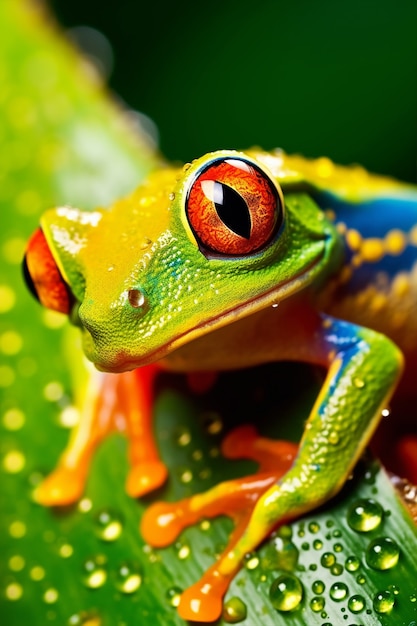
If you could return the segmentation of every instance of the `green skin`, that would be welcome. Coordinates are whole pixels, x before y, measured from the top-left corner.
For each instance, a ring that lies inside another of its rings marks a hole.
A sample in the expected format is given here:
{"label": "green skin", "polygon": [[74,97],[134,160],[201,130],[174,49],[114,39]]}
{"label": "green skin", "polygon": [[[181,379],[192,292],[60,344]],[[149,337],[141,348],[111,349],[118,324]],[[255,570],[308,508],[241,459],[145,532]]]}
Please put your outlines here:
{"label": "green skin", "polygon": [[[256,254],[230,258],[207,258],[201,251],[186,218],[184,209],[187,190],[198,172],[215,157],[235,157],[241,153],[224,151],[202,157],[182,172],[175,169],[156,172],[141,188],[109,209],[88,213],[66,209],[51,210],[43,216],[41,226],[61,273],[78,302],[72,312],[72,321],[81,328],[85,353],[98,369],[109,372],[123,372],[158,361],[165,368],[177,371],[217,371],[281,360],[305,361],[325,366],[329,372],[307,423],[298,454],[291,469],[258,500],[244,533],[216,564],[217,576],[226,581],[236,572],[244,555],[254,549],[280,520],[300,515],[332,497],[342,486],[372,434],[402,370],[402,354],[395,344],[378,332],[331,318],[316,310],[316,296],[343,264],[343,241],[333,225],[299,183],[303,176],[281,173],[278,178],[265,164],[271,155],[246,156],[280,184],[285,201],[285,218],[278,234],[270,244]],[[198,619],[197,615],[182,608],[183,617]]]}

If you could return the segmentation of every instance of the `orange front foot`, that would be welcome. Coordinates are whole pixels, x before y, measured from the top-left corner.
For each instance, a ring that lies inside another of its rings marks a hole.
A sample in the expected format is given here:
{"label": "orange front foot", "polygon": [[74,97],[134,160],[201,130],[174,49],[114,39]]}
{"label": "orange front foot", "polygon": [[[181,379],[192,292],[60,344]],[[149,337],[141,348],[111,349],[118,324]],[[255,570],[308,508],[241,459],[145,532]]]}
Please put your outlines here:
{"label": "orange front foot", "polygon": [[80,499],[83,493],[86,479],[85,474],[77,469],[70,469],[59,465],[36,489],[34,493],[34,497],[35,501],[44,506],[63,506],[72,504]]}
{"label": "orange front foot", "polygon": [[129,496],[135,498],[140,497],[162,486],[167,479],[168,473],[166,466],[162,461],[157,460],[153,461],[145,462],[134,466],[130,470],[126,482],[126,491]]}
{"label": "orange front foot", "polygon": [[[254,509],[258,501],[288,470],[292,464],[298,449],[293,443],[272,441],[258,437],[254,428],[245,426],[235,430],[226,437],[222,447],[225,456],[234,458],[241,457],[254,459],[260,462],[261,471],[249,477],[229,481],[219,484],[208,491],[174,503],[156,503],[149,508],[142,519],[141,530],[144,539],[150,544],[156,547],[164,547],[172,544],[183,530],[203,518],[212,518],[222,514],[230,516],[235,522],[235,529],[223,554],[219,557],[219,561],[210,568],[197,583],[188,589],[182,594],[178,610],[181,617],[187,620],[208,622],[218,619],[221,615],[223,597],[238,568],[234,565],[229,567],[228,563],[235,562],[234,547],[244,536]],[[262,538],[268,535],[267,529]]]}

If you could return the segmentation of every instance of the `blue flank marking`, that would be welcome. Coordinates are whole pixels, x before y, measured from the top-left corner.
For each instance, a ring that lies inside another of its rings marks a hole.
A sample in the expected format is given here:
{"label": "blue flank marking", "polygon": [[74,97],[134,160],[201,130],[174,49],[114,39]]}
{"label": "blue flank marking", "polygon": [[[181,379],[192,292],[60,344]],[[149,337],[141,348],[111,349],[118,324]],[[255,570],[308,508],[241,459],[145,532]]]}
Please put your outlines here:
{"label": "blue flank marking", "polygon": [[[408,190],[401,195],[379,198],[361,203],[349,203],[342,200],[330,192],[319,192],[313,196],[323,210],[330,209],[336,214],[336,223],[343,222],[348,228],[358,231],[363,239],[374,238],[383,239],[391,230],[398,229],[407,234],[417,223],[417,191]],[[394,277],[401,271],[409,271],[417,261],[417,247],[409,244],[402,254],[395,256],[386,254],[379,262],[363,263],[354,273],[348,287],[349,291],[356,292],[363,289],[368,285],[375,284],[375,278],[377,274],[382,272],[390,278]],[[346,259],[348,264],[353,254],[347,246],[346,251]]]}
{"label": "blue flank marking", "polygon": [[349,229],[355,229],[365,238],[377,237],[382,238],[393,228],[399,229],[406,233],[410,231],[413,226],[417,224],[417,189],[414,193],[408,190],[402,195],[379,198],[361,203],[349,203],[342,200],[330,192],[320,192],[314,195],[320,207],[324,209],[332,209],[336,215],[336,222],[344,222]]}

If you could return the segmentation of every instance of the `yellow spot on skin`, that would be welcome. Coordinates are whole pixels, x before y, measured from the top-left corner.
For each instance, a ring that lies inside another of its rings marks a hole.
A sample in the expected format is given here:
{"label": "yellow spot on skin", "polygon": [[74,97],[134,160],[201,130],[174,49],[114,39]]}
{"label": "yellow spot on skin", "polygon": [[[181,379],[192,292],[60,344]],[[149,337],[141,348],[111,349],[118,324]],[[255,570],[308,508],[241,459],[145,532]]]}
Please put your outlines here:
{"label": "yellow spot on skin", "polygon": [[401,254],[404,250],[407,244],[407,240],[404,233],[397,229],[398,230],[393,230],[388,233],[385,238],[385,248],[387,253],[396,256]]}
{"label": "yellow spot on skin", "polygon": [[406,295],[410,292],[410,284],[409,275],[406,273],[399,273],[395,278],[392,285],[393,291],[396,297],[402,297]]}
{"label": "yellow spot on skin", "polygon": [[364,240],[360,249],[361,258],[365,262],[373,263],[377,262],[383,258],[385,254],[385,251],[382,240],[375,238],[370,238],[365,240]]}
{"label": "yellow spot on skin", "polygon": [[362,242],[362,238],[359,232],[353,229],[349,229],[346,233],[346,241],[351,250],[355,251],[359,250],[360,247]]}
{"label": "yellow spot on skin", "polygon": [[387,296],[385,294],[381,293],[376,293],[370,304],[372,308],[373,312],[377,313],[387,306],[388,302]]}
{"label": "yellow spot on skin", "polygon": [[7,453],[3,459],[3,466],[6,472],[12,474],[19,473],[24,467],[26,462],[25,457],[22,452],[16,450],[12,450]]}
{"label": "yellow spot on skin", "polygon": [[411,244],[417,246],[417,226],[414,226],[411,230],[409,236],[409,240]]}
{"label": "yellow spot on skin", "polygon": [[0,313],[5,313],[12,309],[15,304],[16,296],[15,298],[15,293],[8,285],[0,285]]}

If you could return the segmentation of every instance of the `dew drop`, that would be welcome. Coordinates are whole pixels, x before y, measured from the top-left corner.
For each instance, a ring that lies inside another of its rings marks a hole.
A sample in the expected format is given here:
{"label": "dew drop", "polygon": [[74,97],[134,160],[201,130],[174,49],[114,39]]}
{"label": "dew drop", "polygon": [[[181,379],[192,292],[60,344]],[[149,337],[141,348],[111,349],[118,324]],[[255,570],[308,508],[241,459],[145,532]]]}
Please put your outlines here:
{"label": "dew drop", "polygon": [[222,616],[225,622],[230,623],[238,623],[246,619],[247,615],[247,607],[245,603],[240,598],[235,596],[231,598],[224,603],[223,612]]}
{"label": "dew drop", "polygon": [[47,604],[54,604],[58,599],[59,595],[58,591],[54,588],[53,589],[52,587],[47,589],[44,593],[42,597],[44,602]]}
{"label": "dew drop", "polygon": [[212,411],[206,411],[201,416],[201,421],[203,428],[206,433],[210,435],[214,435],[218,434],[222,431],[223,427],[223,423],[220,414],[216,412]]}
{"label": "dew drop", "polygon": [[328,568],[332,567],[334,565],[336,560],[334,554],[330,552],[325,552],[322,556],[320,560],[322,566]]}
{"label": "dew drop", "polygon": [[374,597],[373,600],[373,607],[376,612],[380,614],[385,614],[390,612],[394,606],[395,602],[395,597],[393,592],[389,590],[379,591]]}
{"label": "dew drop", "polygon": [[357,557],[352,555],[347,558],[345,562],[345,566],[346,570],[350,572],[354,572],[357,571],[360,566],[360,562],[358,558]]}
{"label": "dew drop", "polygon": [[80,612],[72,615],[69,619],[67,623],[68,626],[102,626],[102,621],[99,615],[95,612],[85,611]]}
{"label": "dew drop", "polygon": [[118,514],[111,510],[106,509],[99,512],[95,519],[95,533],[97,537],[106,542],[112,542],[119,538],[123,529],[123,524],[121,518]]}
{"label": "dew drop", "polygon": [[379,503],[371,499],[361,499],[354,503],[350,508],[347,515],[347,522],[352,529],[358,532],[369,532],[378,528],[382,521],[383,517],[383,509]]}
{"label": "dew drop", "polygon": [[142,573],[139,565],[130,561],[128,561],[120,565],[116,573],[115,585],[118,590],[125,594],[132,594],[138,590],[142,583]]}
{"label": "dew drop", "polygon": [[361,574],[357,576],[356,580],[358,584],[363,585],[366,583],[366,579],[364,575]]}
{"label": "dew drop", "polygon": [[105,564],[105,557],[98,556],[86,560],[83,565],[83,581],[86,587],[93,589],[97,589],[103,586],[107,579],[107,572],[104,566]]}
{"label": "dew drop", "polygon": [[382,537],[376,539],[369,544],[366,553],[366,561],[369,566],[376,570],[385,570],[393,568],[398,562],[400,550],[395,541],[387,537]]}
{"label": "dew drop", "polygon": [[330,570],[332,575],[336,576],[340,576],[343,572],[343,566],[339,563],[335,563],[335,564],[331,566]]}
{"label": "dew drop", "polygon": [[184,560],[188,558],[190,555],[191,551],[189,545],[180,542],[176,544],[177,555],[180,560]]}
{"label": "dew drop", "polygon": [[252,570],[256,569],[259,565],[259,557],[254,553],[249,553],[245,555],[244,560],[244,565],[247,570]]}
{"label": "dew drop", "polygon": [[24,469],[26,462],[25,456],[21,451],[17,450],[11,450],[4,456],[3,461],[3,467],[6,472],[11,474],[15,474],[20,472]]}
{"label": "dew drop", "polygon": [[286,612],[296,609],[299,605],[303,596],[303,589],[300,581],[296,576],[289,574],[283,574],[274,580],[270,588],[269,596],[273,607],[279,611]]}
{"label": "dew drop", "polygon": [[178,446],[183,447],[187,446],[190,444],[192,437],[191,439],[191,434],[189,430],[184,428],[177,431],[175,435],[176,442]]}
{"label": "dew drop", "polygon": [[355,594],[350,597],[348,601],[348,607],[351,612],[355,614],[359,613],[364,609],[365,605],[365,600],[361,595]]}
{"label": "dew drop", "polygon": [[313,546],[315,550],[319,550],[323,548],[323,543],[322,541],[318,539],[313,542]]}
{"label": "dew drop", "polygon": [[333,547],[334,551],[338,553],[344,550],[342,544],[338,543],[335,543]]}
{"label": "dew drop", "polygon": [[169,604],[173,607],[178,607],[180,601],[180,597],[182,593],[182,589],[178,587],[174,586],[167,590],[166,597],[167,599]]}
{"label": "dew drop", "polygon": [[344,600],[349,592],[346,584],[339,582],[338,583],[334,583],[331,587],[329,591],[330,596],[333,600],[338,602]]}
{"label": "dew drop", "polygon": [[313,593],[320,595],[321,594],[325,591],[325,585],[323,581],[319,580],[315,581],[314,581],[312,585],[312,589]]}
{"label": "dew drop", "polygon": [[311,533],[316,534],[320,529],[320,525],[316,522],[314,521],[309,523],[308,528]]}
{"label": "dew drop", "polygon": [[2,421],[5,428],[10,431],[16,431],[21,429],[24,425],[26,420],[25,415],[21,410],[16,408],[13,408],[8,410],[4,413]]}
{"label": "dew drop", "polygon": [[310,602],[310,607],[314,612],[318,612],[322,611],[325,605],[325,599],[322,597],[314,597]]}
{"label": "dew drop", "polygon": [[22,596],[23,594],[23,587],[18,583],[11,583],[6,587],[5,591],[5,594],[7,599],[13,601],[19,600]]}

